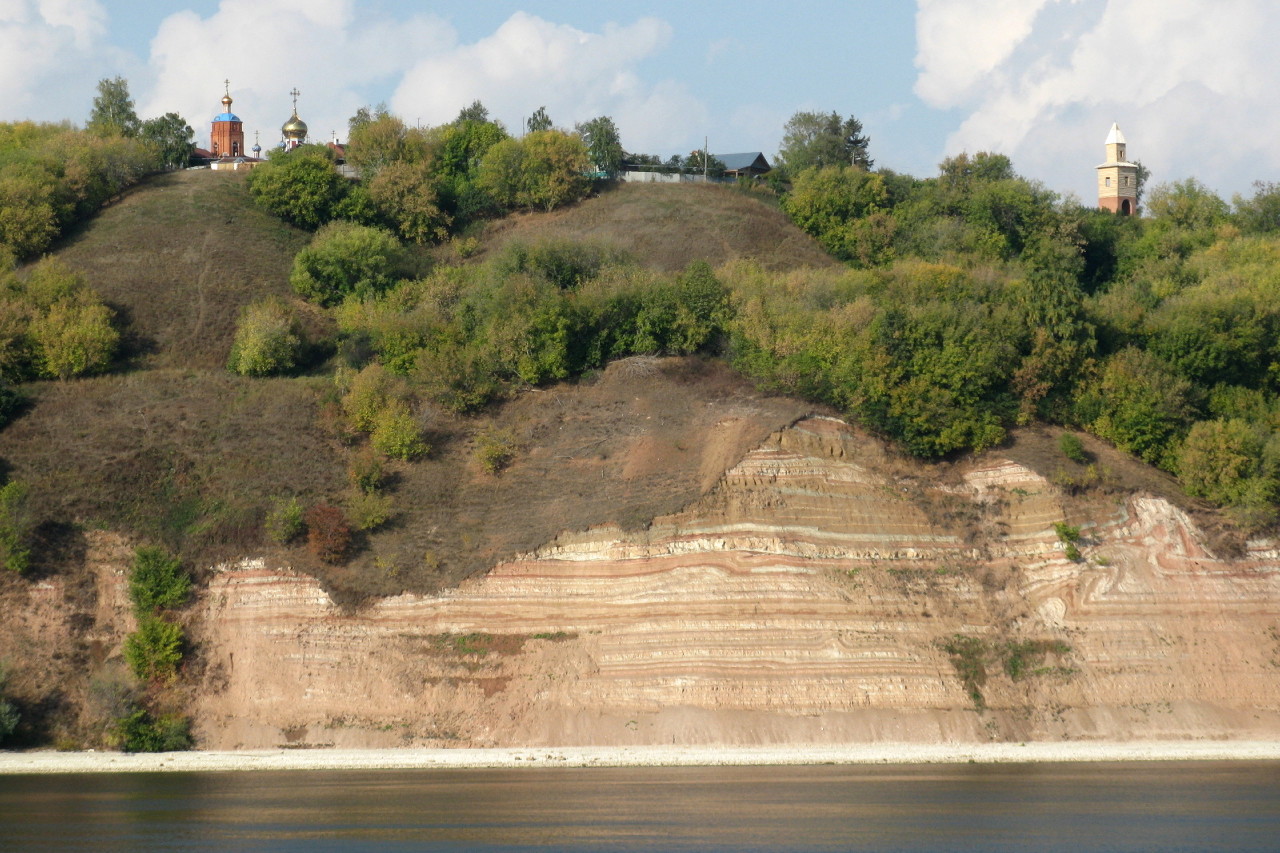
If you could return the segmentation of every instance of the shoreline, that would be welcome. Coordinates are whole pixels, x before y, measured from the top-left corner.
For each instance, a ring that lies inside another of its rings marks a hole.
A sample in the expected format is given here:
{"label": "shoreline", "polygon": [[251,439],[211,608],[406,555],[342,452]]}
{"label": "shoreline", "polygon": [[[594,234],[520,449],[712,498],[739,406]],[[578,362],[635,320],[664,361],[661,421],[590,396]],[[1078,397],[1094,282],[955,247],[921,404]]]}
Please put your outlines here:
{"label": "shoreline", "polygon": [[904,764],[1121,762],[1132,761],[1280,761],[1280,741],[1170,741],[1128,742],[1092,741],[1086,742],[974,743],[883,743],[752,747],[722,746],[539,747],[466,749],[285,749],[134,754],[107,752],[0,752],[0,775],[150,772],[202,772],[540,768],[770,766]]}

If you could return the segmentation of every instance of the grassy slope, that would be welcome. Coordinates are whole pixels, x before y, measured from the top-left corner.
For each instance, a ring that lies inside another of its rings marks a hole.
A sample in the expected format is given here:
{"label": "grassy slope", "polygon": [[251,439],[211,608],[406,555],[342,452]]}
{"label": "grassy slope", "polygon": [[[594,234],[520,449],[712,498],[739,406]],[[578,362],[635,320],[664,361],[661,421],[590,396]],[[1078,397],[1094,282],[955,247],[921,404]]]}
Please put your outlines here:
{"label": "grassy slope", "polygon": [[665,271],[679,271],[693,260],[704,260],[715,266],[740,258],[752,259],[771,269],[832,266],[836,263],[808,236],[791,224],[784,214],[734,187],[713,185],[622,184],[579,205],[555,213],[514,216],[488,225],[483,234],[481,257],[513,240],[531,242],[547,238],[595,241],[618,246],[646,266]]}

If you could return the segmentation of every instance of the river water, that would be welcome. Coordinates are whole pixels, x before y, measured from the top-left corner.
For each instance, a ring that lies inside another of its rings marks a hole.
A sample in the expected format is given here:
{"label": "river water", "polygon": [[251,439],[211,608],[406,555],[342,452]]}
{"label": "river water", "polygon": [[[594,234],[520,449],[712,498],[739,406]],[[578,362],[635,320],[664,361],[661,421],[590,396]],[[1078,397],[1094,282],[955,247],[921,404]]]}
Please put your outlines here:
{"label": "river water", "polygon": [[1280,851],[1280,762],[1137,762],[1133,763],[767,767],[176,773],[0,776],[0,851],[322,851],[397,850],[456,851],[556,850],[895,851]]}

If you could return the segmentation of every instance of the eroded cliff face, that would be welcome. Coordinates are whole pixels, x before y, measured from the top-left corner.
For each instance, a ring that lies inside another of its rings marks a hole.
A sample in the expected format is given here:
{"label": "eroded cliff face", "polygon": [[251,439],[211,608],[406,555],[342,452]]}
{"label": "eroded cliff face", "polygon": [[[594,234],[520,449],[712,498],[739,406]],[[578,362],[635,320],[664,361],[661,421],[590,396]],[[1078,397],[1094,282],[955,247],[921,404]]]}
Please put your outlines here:
{"label": "eroded cliff face", "polygon": [[[873,440],[834,419],[810,418],[774,435],[731,468],[699,501],[635,534],[608,527],[565,533],[540,549],[438,596],[403,595],[351,612],[336,607],[315,580],[250,561],[218,570],[190,616],[202,668],[193,708],[201,747],[736,743],[812,743],[872,740],[963,741],[995,739],[1272,737],[1280,735],[1280,555],[1271,543],[1255,542],[1233,560],[1213,554],[1187,514],[1161,499],[1142,494],[1068,498],[1038,474],[995,453],[953,467],[940,479],[906,471]],[[1080,526],[1082,560],[1068,559],[1054,522]]]}

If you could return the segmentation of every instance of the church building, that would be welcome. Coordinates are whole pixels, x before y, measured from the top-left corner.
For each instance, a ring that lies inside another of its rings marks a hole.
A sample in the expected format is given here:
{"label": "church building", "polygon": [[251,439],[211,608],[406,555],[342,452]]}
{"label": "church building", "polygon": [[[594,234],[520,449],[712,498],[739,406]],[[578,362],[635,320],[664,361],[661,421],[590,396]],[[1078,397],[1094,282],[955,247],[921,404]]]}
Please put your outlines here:
{"label": "church building", "polygon": [[293,99],[293,109],[291,117],[281,128],[282,136],[280,147],[286,150],[291,150],[305,143],[308,130],[306,123],[301,120],[297,113],[297,99],[300,93],[295,87],[290,93]]}
{"label": "church building", "polygon": [[1105,142],[1106,162],[1096,167],[1098,178],[1098,207],[1121,215],[1135,215],[1137,211],[1137,185],[1138,165],[1127,161],[1125,139],[1117,123],[1113,123]]}
{"label": "church building", "polygon": [[243,123],[240,118],[230,111],[233,100],[229,94],[229,80],[226,80],[224,96],[221,100],[224,111],[213,119],[211,133],[211,153],[214,159],[226,157],[237,157],[245,155]]}

